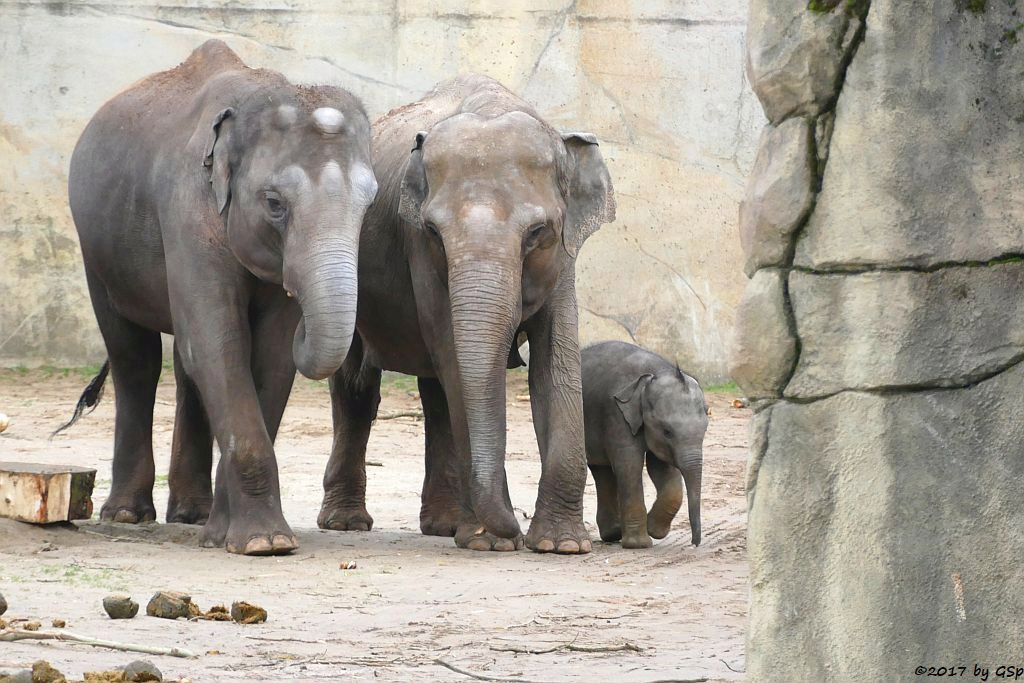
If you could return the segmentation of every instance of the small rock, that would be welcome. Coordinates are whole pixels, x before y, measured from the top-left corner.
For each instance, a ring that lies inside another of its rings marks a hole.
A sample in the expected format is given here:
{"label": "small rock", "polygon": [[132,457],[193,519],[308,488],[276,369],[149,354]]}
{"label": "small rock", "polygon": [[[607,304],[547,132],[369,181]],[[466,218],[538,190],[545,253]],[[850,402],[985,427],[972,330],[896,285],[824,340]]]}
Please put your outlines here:
{"label": "small rock", "polygon": [[162,591],[155,594],[148,603],[146,613],[150,616],[169,619],[186,618],[191,615],[190,605],[192,596],[183,593],[168,591]]}
{"label": "small rock", "polygon": [[6,621],[2,619],[0,619],[0,631],[7,629],[8,625]]}
{"label": "small rock", "polygon": [[0,594],[0,615],[4,614],[8,608],[8,604],[2,594]]}
{"label": "small rock", "polygon": [[27,631],[38,631],[41,627],[41,623],[38,621],[33,621],[26,623],[22,628]]}
{"label": "small rock", "polygon": [[158,668],[148,661],[142,660],[138,660],[132,662],[125,667],[123,674],[124,681],[137,682],[135,683],[150,681],[163,681],[162,674]]}
{"label": "small rock", "polygon": [[232,621],[231,615],[226,607],[222,605],[216,605],[211,607],[209,611],[199,617],[200,619],[216,621]]}
{"label": "small rock", "polygon": [[103,599],[103,608],[111,619],[129,619],[135,617],[139,610],[139,604],[126,595],[111,595]]}
{"label": "small rock", "polygon": [[55,628],[66,628],[66,621],[62,619],[52,619],[52,626]]}
{"label": "small rock", "polygon": [[348,561],[342,561],[339,568],[343,570],[351,570],[357,568],[357,563],[353,559]]}
{"label": "small rock", "polygon": [[63,674],[44,660],[40,660],[33,663],[31,677],[32,683],[67,683]]}
{"label": "small rock", "polygon": [[234,621],[243,624],[264,623],[267,619],[267,614],[266,610],[262,608],[243,601],[237,601],[232,604],[231,611],[231,616]]}
{"label": "small rock", "polygon": [[120,683],[125,680],[123,671],[117,670],[113,671],[84,672],[84,683]]}

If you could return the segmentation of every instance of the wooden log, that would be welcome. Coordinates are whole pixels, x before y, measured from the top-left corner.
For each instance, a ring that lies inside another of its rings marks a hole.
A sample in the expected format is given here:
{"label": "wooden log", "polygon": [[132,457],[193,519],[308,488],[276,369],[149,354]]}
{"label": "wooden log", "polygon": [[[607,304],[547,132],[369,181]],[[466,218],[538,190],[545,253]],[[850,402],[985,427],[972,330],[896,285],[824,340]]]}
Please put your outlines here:
{"label": "wooden log", "polygon": [[96,470],[72,466],[11,462],[0,462],[0,516],[25,522],[41,524],[91,518],[93,512],[92,493],[95,480]]}

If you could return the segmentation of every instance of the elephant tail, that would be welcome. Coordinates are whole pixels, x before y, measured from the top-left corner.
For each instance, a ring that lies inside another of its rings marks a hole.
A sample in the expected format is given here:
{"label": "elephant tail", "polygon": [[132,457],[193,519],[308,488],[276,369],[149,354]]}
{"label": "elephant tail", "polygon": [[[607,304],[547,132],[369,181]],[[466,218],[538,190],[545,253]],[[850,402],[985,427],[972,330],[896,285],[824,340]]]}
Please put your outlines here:
{"label": "elephant tail", "polygon": [[51,434],[51,438],[75,424],[87,408],[94,409],[102,397],[104,389],[104,384],[110,369],[110,364],[109,359],[104,362],[99,372],[89,383],[81,395],[78,401],[71,419],[59,427]]}

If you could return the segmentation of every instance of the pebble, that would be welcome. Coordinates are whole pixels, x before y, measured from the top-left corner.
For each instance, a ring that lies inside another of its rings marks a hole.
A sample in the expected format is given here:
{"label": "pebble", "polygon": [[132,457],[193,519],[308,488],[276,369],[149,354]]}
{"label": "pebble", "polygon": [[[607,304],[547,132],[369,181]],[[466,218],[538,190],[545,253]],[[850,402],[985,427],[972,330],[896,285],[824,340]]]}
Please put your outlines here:
{"label": "pebble", "polygon": [[243,624],[249,624],[262,623],[267,620],[267,614],[266,610],[258,606],[242,601],[237,601],[232,604],[231,611],[231,616],[234,621]]}
{"label": "pebble", "polygon": [[155,594],[148,603],[146,613],[150,616],[168,619],[186,618],[192,615],[191,606],[191,596],[184,593],[169,591],[160,591]]}
{"label": "pebble", "polygon": [[125,667],[124,672],[124,681],[139,683],[150,681],[163,681],[162,674],[158,668],[150,662],[143,660],[138,660],[132,662]]}
{"label": "pebble", "polygon": [[139,610],[139,604],[126,595],[113,595],[103,598],[103,608],[111,619],[129,619],[135,617]]}

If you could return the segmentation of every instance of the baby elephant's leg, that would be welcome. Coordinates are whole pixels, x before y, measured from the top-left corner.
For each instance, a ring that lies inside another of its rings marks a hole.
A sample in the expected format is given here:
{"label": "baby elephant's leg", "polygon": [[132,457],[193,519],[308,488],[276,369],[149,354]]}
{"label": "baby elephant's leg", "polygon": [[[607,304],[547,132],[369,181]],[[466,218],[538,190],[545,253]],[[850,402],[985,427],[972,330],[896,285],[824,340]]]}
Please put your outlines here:
{"label": "baby elephant's leg", "polygon": [[602,541],[611,543],[619,541],[622,537],[622,532],[618,506],[618,494],[615,474],[610,466],[597,466],[591,465],[590,469],[594,478],[597,496],[597,514],[596,519]]}
{"label": "baby elephant's leg", "polygon": [[647,516],[647,529],[650,536],[656,539],[662,539],[668,534],[673,520],[681,506],[683,498],[683,488],[681,471],[659,459],[651,453],[647,453],[646,458],[648,472],[655,485],[657,492],[656,500]]}
{"label": "baby elephant's leg", "polygon": [[644,459],[638,453],[639,457],[619,458],[613,462],[613,469],[615,474],[622,531],[622,548],[649,548],[654,544],[647,530],[647,512],[644,499],[643,474]]}

